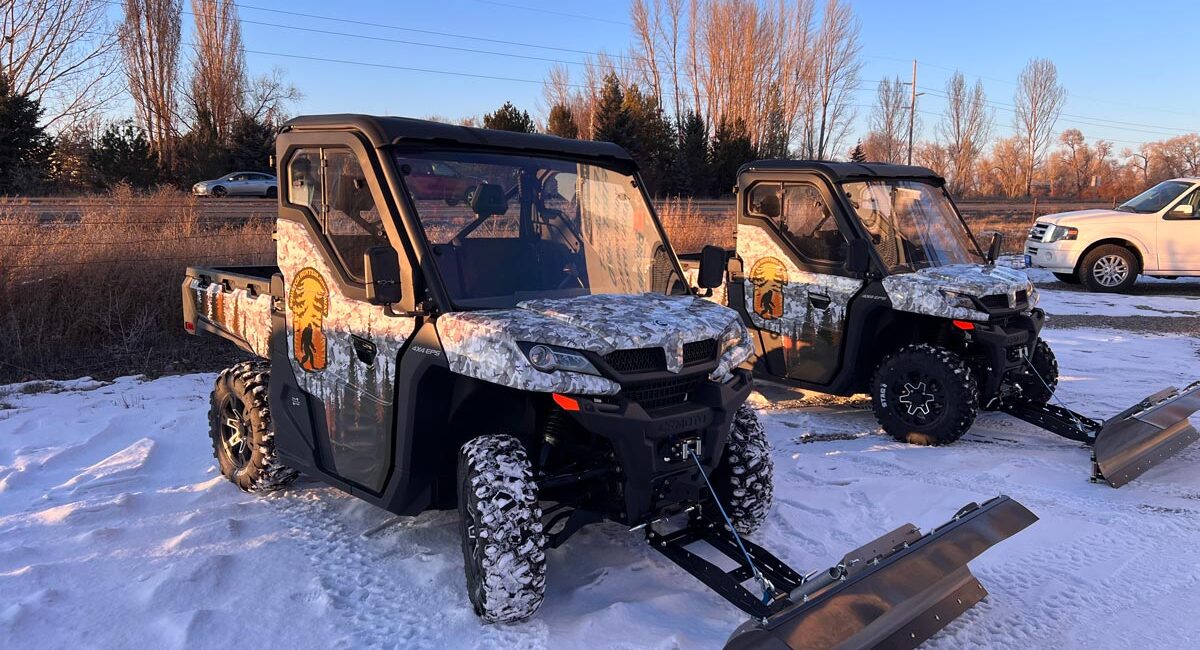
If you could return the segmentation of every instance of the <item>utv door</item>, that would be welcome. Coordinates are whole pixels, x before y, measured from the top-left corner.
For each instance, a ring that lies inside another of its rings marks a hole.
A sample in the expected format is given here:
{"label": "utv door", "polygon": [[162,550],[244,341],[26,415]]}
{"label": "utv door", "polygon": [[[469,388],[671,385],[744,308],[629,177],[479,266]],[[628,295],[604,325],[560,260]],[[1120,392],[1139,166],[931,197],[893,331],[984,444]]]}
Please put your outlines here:
{"label": "utv door", "polygon": [[385,223],[386,203],[374,176],[363,171],[372,167],[366,153],[350,135],[306,135],[308,141],[330,141],[323,146],[304,146],[286,152],[287,191],[277,231],[278,264],[285,281],[287,360],[301,390],[318,403],[309,408],[317,466],[327,474],[376,494],[381,492],[393,467],[395,381],[399,352],[414,330],[414,318],[396,315],[390,309],[367,301],[364,279],[364,253],[372,247],[397,245],[388,236],[397,237],[394,224]]}
{"label": "utv door", "polygon": [[759,329],[768,373],[814,384],[827,384],[838,374],[848,303],[862,287],[864,281],[851,277],[844,269],[848,245],[835,214],[830,188],[817,177],[796,176],[794,181],[754,180],[738,194],[742,202],[737,234],[737,250],[745,271],[745,309],[754,326]]}

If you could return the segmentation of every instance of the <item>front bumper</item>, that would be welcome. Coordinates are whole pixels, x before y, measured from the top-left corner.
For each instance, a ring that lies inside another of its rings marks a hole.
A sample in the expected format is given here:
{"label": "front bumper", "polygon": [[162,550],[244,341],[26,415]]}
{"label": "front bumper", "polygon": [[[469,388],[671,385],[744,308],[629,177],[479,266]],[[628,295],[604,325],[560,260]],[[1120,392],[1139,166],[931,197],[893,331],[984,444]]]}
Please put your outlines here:
{"label": "front bumper", "polygon": [[725,450],[728,432],[737,409],[744,403],[752,388],[750,371],[736,368],[729,381],[722,383],[706,381],[691,393],[685,403],[648,411],[638,403],[618,396],[600,401],[585,397],[579,397],[580,410],[568,412],[583,429],[610,442],[620,471],[619,479],[624,500],[624,512],[612,513],[620,522],[631,526],[644,523],[709,500],[705,483],[690,456],[678,454],[679,445],[690,443],[699,445],[698,457],[707,475],[716,468]]}
{"label": "front bumper", "polygon": [[1030,267],[1047,269],[1053,272],[1069,273],[1074,272],[1081,252],[1083,248],[1078,240],[1061,240],[1056,242],[1046,243],[1031,241],[1026,241],[1025,253],[1029,258]]}
{"label": "front bumper", "polygon": [[1027,314],[1020,314],[985,323],[976,323],[970,333],[972,352],[983,357],[986,369],[979,384],[980,403],[985,405],[1002,396],[1008,379],[1013,373],[1025,371],[1027,357],[1032,354],[1045,321],[1044,310],[1034,308]]}

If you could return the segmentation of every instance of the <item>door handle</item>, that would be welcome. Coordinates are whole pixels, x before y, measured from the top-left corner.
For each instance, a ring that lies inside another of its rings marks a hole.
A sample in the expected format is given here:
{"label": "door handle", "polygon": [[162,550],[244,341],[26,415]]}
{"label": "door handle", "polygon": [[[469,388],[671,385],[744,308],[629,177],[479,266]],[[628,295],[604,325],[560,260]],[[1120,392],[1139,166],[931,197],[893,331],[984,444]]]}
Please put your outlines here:
{"label": "door handle", "polygon": [[377,346],[372,342],[359,336],[351,334],[351,339],[352,345],[356,356],[358,360],[368,366],[373,366],[377,353]]}
{"label": "door handle", "polygon": [[831,300],[829,296],[822,294],[809,293],[809,301],[812,306],[818,309],[825,309],[829,307]]}

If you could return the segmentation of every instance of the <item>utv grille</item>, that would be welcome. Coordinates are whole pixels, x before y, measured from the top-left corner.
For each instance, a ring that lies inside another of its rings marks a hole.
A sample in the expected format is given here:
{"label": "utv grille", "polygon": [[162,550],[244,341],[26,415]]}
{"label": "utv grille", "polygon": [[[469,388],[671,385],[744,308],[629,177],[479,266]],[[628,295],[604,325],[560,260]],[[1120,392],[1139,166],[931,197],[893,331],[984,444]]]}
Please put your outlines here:
{"label": "utv grille", "polygon": [[[632,374],[665,371],[667,366],[664,348],[619,349],[604,356],[605,362],[617,372],[623,374]],[[714,360],[717,352],[717,343],[714,338],[683,344],[683,362],[685,366]]]}
{"label": "utv grille", "polygon": [[665,371],[666,367],[665,353],[663,348],[640,348],[632,349],[617,350],[608,354],[604,358],[606,363],[619,373],[628,374],[661,371]]}
{"label": "utv grille", "polygon": [[684,403],[688,400],[689,394],[701,386],[705,379],[703,375],[675,378],[625,387],[622,391],[626,397],[640,404],[645,410],[650,411]]}
{"label": "utv grille", "polygon": [[712,361],[717,356],[717,342],[715,338],[687,343],[683,347],[684,365]]}
{"label": "utv grille", "polygon": [[992,310],[1007,310],[1011,308],[1022,309],[1028,305],[1028,292],[1025,290],[1019,290],[1015,296],[1015,304],[1010,307],[1007,294],[997,294],[985,296],[980,299],[981,304],[987,309]]}

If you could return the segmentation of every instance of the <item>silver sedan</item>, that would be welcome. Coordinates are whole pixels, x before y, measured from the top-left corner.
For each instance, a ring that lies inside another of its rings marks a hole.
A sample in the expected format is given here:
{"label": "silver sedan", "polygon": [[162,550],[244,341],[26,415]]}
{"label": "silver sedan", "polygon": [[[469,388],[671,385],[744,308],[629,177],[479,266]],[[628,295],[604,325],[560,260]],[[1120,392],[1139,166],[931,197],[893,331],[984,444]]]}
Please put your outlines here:
{"label": "silver sedan", "polygon": [[220,178],[196,183],[192,189],[194,195],[219,197],[230,196],[254,196],[272,198],[276,197],[278,192],[278,185],[276,177],[268,174],[255,172],[235,172]]}

